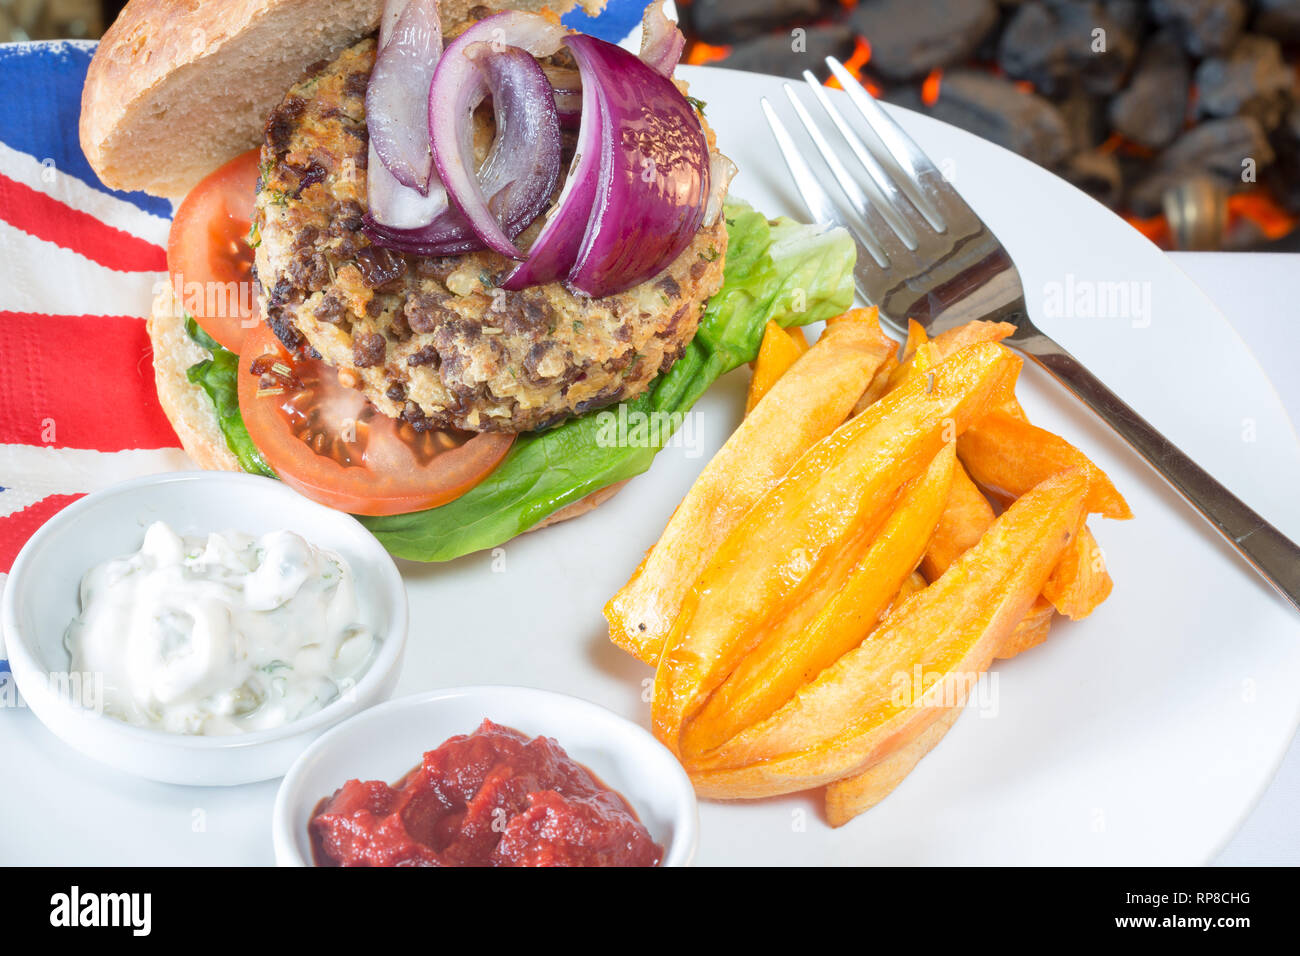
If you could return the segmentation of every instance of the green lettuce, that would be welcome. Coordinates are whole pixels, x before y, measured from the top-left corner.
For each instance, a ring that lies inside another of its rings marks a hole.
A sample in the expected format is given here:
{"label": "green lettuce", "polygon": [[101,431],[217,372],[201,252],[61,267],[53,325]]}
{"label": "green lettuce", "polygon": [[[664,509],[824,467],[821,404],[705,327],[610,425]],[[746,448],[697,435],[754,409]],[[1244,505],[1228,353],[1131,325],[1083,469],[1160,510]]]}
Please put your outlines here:
{"label": "green lettuce", "polygon": [[[804,225],[785,218],[770,221],[745,204],[728,203],[724,211],[729,239],[723,286],[707,305],[696,335],[681,358],[639,398],[607,411],[576,418],[548,431],[521,436],[500,466],[485,480],[458,499],[432,510],[402,515],[360,519],[393,555],[421,561],[443,561],[497,546],[529,528],[557,510],[607,486],[645,472],[696,401],[721,375],[756,358],[766,324],[770,319],[788,328],[831,318],[849,308],[854,295],[855,244],[844,230]],[[642,441],[621,443],[609,435],[613,422],[656,422]]]}
{"label": "green lettuce", "polygon": [[239,410],[237,388],[238,356],[223,347],[200,328],[195,320],[187,314],[185,327],[188,336],[199,345],[211,353],[211,357],[191,366],[187,371],[187,380],[203,389],[213,402],[217,415],[219,428],[228,446],[245,472],[273,477],[277,477],[251,439]]}

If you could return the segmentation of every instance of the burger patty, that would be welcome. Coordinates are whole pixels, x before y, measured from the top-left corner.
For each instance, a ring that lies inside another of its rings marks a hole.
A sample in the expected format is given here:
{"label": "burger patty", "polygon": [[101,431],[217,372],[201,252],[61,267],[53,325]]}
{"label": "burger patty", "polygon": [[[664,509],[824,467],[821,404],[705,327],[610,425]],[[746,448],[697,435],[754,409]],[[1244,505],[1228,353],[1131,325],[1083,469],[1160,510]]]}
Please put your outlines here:
{"label": "burger patty", "polygon": [[[418,429],[449,427],[472,431],[527,431],[638,395],[679,357],[695,333],[704,302],[720,288],[728,235],[722,221],[700,230],[689,247],[660,274],[620,294],[597,299],[574,294],[559,282],[512,292],[497,288],[496,281],[513,262],[491,251],[446,257],[410,256],[371,244],[363,233],[368,143],[363,99],[375,54],[375,40],[366,38],[293,87],[268,120],[252,236],[260,304],[270,326],[289,348],[307,346],[339,371],[342,382],[358,386],[384,414],[405,419]],[[518,240],[525,249],[541,225],[537,221]]]}

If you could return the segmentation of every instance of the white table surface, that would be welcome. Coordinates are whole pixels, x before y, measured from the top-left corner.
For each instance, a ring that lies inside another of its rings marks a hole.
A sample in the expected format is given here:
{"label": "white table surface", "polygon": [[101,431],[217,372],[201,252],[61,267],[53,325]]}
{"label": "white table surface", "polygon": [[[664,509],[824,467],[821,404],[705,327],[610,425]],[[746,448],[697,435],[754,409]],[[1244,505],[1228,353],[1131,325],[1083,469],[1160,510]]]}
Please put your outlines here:
{"label": "white table surface", "polygon": [[[1300,375],[1296,374],[1300,353],[1300,254],[1234,253],[1175,253],[1170,256],[1221,309],[1259,361],[1279,393],[1294,425],[1300,422]],[[1222,851],[1216,861],[1219,865],[1300,865],[1300,780],[1300,736],[1296,737],[1273,782],[1237,834]]]}

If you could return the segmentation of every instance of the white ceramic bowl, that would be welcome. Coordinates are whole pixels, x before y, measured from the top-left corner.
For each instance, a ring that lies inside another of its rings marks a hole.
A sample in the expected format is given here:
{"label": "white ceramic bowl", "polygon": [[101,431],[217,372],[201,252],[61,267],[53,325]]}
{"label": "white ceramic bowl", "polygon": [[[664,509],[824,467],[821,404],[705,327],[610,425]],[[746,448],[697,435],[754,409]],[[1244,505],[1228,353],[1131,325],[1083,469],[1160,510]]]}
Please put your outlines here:
{"label": "white ceramic bowl", "polygon": [[[233,785],[280,777],[309,743],[328,727],[390,695],[398,678],[408,626],[407,597],[394,561],[370,533],[351,516],[316,504],[276,480],[226,472],[186,472],[151,476],[118,484],[75,501],[40,528],[17,556],[4,592],[0,613],[12,674],[27,705],[56,736],[87,756],[128,772],[163,782],[193,785]],[[78,612],[80,578],[94,565],[139,550],[148,524],[161,519],[183,534],[235,531],[256,535],[279,529],[293,530],[313,544],[341,554],[353,571],[362,619],[381,639],[371,666],[345,694],[315,714],[276,729],[231,736],[178,735],[131,725],[86,708],[76,696],[78,675],[68,675],[69,659],[62,641],[67,627]]]}
{"label": "white ceramic bowl", "polygon": [[282,866],[311,866],[312,861],[308,822],[317,805],[350,779],[397,781],[420,762],[424,753],[441,745],[448,737],[472,732],[486,718],[531,736],[552,736],[570,757],[589,768],[604,784],[624,796],[656,842],[665,848],[663,866],[689,866],[698,840],[698,806],[690,780],[674,756],[647,731],[638,725],[594,703],[555,692],[512,686],[476,686],[430,691],[397,699],[370,709],[342,723],[313,743],[289,770],[281,784],[273,810],[272,836],[276,862]]}

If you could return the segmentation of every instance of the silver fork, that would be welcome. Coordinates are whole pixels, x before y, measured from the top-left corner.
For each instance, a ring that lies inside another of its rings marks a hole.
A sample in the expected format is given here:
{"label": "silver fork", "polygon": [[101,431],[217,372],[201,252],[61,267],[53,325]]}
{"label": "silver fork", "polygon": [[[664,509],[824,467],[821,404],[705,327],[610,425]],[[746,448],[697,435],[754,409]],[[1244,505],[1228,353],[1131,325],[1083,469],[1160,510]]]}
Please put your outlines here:
{"label": "silver fork", "polygon": [[789,84],[784,87],[795,113],[845,196],[851,215],[827,193],[766,97],[760,103],[798,190],[814,219],[846,227],[860,248],[855,276],[859,292],[897,332],[905,333],[907,318],[916,319],[931,335],[976,318],[1014,323],[1017,331],[1005,341],[1044,368],[1109,425],[1219,531],[1293,606],[1300,610],[1300,548],[1171,443],[1068,352],[1035,326],[1028,315],[1021,277],[1006,250],[930,160],[836,59],[825,60],[879,143],[866,143],[856,133],[810,71],[803,74],[815,97],[870,179],[867,188],[846,168]]}

